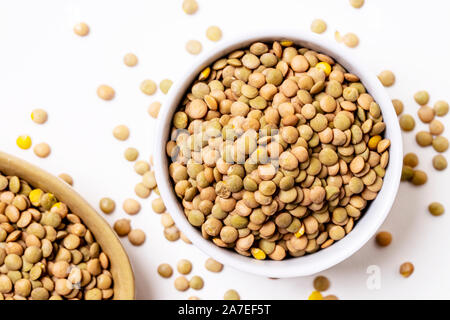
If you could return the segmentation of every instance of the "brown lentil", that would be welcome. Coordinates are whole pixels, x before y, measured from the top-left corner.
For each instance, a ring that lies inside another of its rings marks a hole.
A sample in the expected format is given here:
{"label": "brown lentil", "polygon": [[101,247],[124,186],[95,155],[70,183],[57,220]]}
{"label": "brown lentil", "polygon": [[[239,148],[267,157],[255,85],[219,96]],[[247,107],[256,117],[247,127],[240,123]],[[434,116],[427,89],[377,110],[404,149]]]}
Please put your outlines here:
{"label": "brown lentil", "polygon": [[74,33],[78,35],[79,36],[84,36],[88,35],[89,31],[89,27],[86,23],[82,22],[75,24],[74,29],[73,28]]}
{"label": "brown lentil", "polygon": [[383,86],[388,87],[392,86],[395,82],[395,76],[393,72],[389,70],[383,70],[378,76],[379,79]]}
{"label": "brown lentil", "polygon": [[105,197],[99,200],[99,206],[102,212],[108,214],[112,213],[115,209],[115,202],[111,198]]}
{"label": "brown lentil", "polygon": [[442,204],[437,202],[432,202],[428,207],[429,212],[434,216],[439,216],[443,214],[445,210]]}
{"label": "brown lentil", "polygon": [[448,164],[447,165],[447,161],[445,157],[439,154],[434,156],[432,162],[433,166],[436,170],[441,171],[446,169]]}
{"label": "brown lentil", "polygon": [[36,144],[33,149],[35,155],[41,158],[45,158],[48,157],[51,151],[51,149],[49,145],[47,143],[43,142],[43,143]]}
{"label": "brown lentil", "polygon": [[414,269],[414,265],[410,262],[406,262],[402,264],[401,265],[399,271],[402,276],[406,278],[410,276],[413,273]]}
{"label": "brown lentil", "polygon": [[46,111],[42,109],[34,109],[31,114],[31,117],[32,121],[38,124],[43,124],[47,121],[48,117],[48,115]]}
{"label": "brown lentil", "polygon": [[129,67],[133,67],[137,65],[138,61],[138,59],[136,55],[132,53],[127,53],[124,57],[124,59],[123,60],[125,65]]}
{"label": "brown lentil", "polygon": [[119,236],[122,237],[126,236],[130,233],[131,229],[131,221],[128,219],[118,219],[114,224],[114,229]]}
{"label": "brown lentil", "polygon": [[386,231],[380,231],[376,236],[376,242],[379,246],[384,247],[389,246],[392,241],[392,234]]}
{"label": "brown lentil", "polygon": [[97,89],[97,93],[98,97],[102,99],[107,101],[112,100],[115,96],[115,90],[111,87],[107,85],[100,85]]}
{"label": "brown lentil", "polygon": [[136,246],[140,246],[141,245],[145,242],[146,236],[144,232],[140,229],[132,229],[128,234],[128,238],[131,244]]}

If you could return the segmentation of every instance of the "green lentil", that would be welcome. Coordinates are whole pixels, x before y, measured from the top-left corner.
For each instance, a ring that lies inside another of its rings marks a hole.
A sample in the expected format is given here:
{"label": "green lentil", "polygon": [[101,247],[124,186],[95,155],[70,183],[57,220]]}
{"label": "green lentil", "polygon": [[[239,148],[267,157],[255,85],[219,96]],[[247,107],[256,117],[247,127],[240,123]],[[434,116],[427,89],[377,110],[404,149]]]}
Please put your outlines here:
{"label": "green lentil", "polygon": [[409,114],[405,114],[400,117],[399,122],[401,129],[405,131],[411,131],[413,130],[415,126],[415,122],[414,118],[410,115]]}
{"label": "green lentil", "polygon": [[438,202],[432,202],[428,207],[429,212],[434,216],[439,216],[443,214],[445,210],[442,204]]}
{"label": "green lentil", "polygon": [[445,157],[439,154],[440,155],[435,155],[432,160],[432,162],[433,166],[436,170],[441,171],[446,169],[448,164],[447,165],[447,161]]}
{"label": "green lentil", "polygon": [[430,98],[428,92],[423,90],[424,91],[419,91],[414,95],[414,99],[418,104],[422,106],[426,105],[429,101]]}

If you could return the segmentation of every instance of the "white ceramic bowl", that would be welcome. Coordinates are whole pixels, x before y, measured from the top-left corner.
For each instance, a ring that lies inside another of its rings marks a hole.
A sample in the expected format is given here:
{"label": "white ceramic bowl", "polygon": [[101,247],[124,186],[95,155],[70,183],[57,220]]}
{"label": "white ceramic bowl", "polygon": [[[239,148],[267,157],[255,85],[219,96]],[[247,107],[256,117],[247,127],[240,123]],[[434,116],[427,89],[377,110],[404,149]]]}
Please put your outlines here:
{"label": "white ceramic bowl", "polygon": [[[189,66],[185,75],[178,80],[171,89],[166,104],[160,109],[154,152],[155,170],[159,190],[166,206],[177,226],[194,244],[208,255],[225,264],[247,272],[269,277],[283,278],[305,276],[320,272],[335,265],[349,257],[359,249],[372,237],[388,215],[398,190],[401,175],[402,163],[402,143],[399,125],[391,100],[377,78],[361,64],[351,50],[310,33],[305,33],[297,31],[270,31],[253,34],[246,34],[231,40],[223,40],[212,50],[201,55],[194,63]],[[300,45],[326,54],[332,57],[350,72],[358,75],[370,94],[374,97],[375,101],[380,105],[386,126],[385,136],[391,140],[390,155],[390,161],[387,168],[383,186],[375,200],[370,205],[352,231],[346,237],[327,248],[302,257],[290,258],[282,261],[258,260],[240,255],[233,251],[218,247],[209,240],[202,238],[200,231],[189,224],[183,213],[182,206],[174,193],[168,172],[169,163],[165,151],[165,146],[169,136],[173,114],[180,104],[188,88],[202,70],[216,60],[233,51],[247,46],[256,41],[284,40],[289,39]]]}

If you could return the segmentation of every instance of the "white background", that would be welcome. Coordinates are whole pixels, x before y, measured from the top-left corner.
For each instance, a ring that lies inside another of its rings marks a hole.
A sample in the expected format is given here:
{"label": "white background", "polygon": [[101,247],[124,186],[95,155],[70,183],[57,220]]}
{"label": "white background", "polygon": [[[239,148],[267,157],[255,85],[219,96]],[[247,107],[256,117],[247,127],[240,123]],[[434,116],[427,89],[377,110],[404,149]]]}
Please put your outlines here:
{"label": "white background", "polygon": [[[185,15],[181,8],[181,0],[87,1],[1,1],[0,8],[0,149],[28,160],[55,174],[67,172],[73,176],[75,189],[97,209],[100,197],[108,196],[116,200],[117,210],[106,218],[110,223],[127,215],[120,209],[124,198],[135,197],[133,190],[140,178],[122,155],[127,146],[137,147],[145,161],[150,157],[156,121],[147,115],[147,106],[156,99],[164,103],[164,95],[146,96],[139,91],[139,83],[147,77],[158,82],[166,77],[175,81],[185,67],[196,59],[183,49],[188,39],[199,39],[203,44],[204,52],[215,45],[204,37],[206,28],[211,25],[219,25],[227,39],[250,30],[266,29],[271,26],[308,31],[313,18],[321,18],[328,22],[328,31],[321,36],[333,39],[335,30],[358,33],[361,43],[355,51],[375,74],[386,68],[393,70],[398,78],[395,86],[388,89],[390,96],[404,100],[406,111],[417,117],[417,106],[411,97],[417,90],[424,89],[430,91],[432,103],[440,99],[450,100],[449,84],[450,28],[450,1],[440,0],[367,0],[363,8],[358,10],[351,7],[347,0],[199,0],[199,11],[193,16]],[[439,201],[450,209],[448,190],[449,170],[438,173],[431,167],[432,149],[419,149],[414,140],[414,133],[404,134],[404,150],[420,153],[420,167],[429,173],[429,181],[426,186],[418,188],[402,183],[396,202],[383,228],[393,233],[393,242],[388,248],[378,249],[372,240],[348,260],[322,273],[330,279],[332,284],[328,292],[345,299],[450,298],[449,214],[433,218],[426,209],[430,201]],[[272,280],[240,272],[227,266],[221,274],[212,274],[204,269],[205,255],[196,248],[181,241],[170,243],[164,238],[159,216],[151,211],[150,200],[140,200],[143,210],[132,219],[132,225],[146,230],[147,240],[142,247],[132,247],[126,238],[122,241],[129,254],[136,275],[137,297],[141,299],[183,299],[193,295],[206,299],[221,299],[226,289],[235,288],[243,299],[306,299],[312,290],[312,277],[278,280]],[[173,267],[180,258],[188,258],[195,264],[191,275],[201,275],[205,280],[205,287],[200,291],[177,292],[173,286],[174,277],[168,280],[157,277],[156,268],[161,262],[169,262]],[[44,141],[51,145],[52,153],[47,159],[37,158],[31,150],[21,150],[14,143],[19,134],[30,134],[34,144]],[[381,267],[381,288],[375,291],[366,288],[367,268],[370,264]],[[107,103],[96,96],[96,87],[104,82],[116,89],[116,99]],[[118,123],[130,126],[131,136],[126,142],[119,142],[113,138],[111,131]],[[48,110],[49,120],[44,126],[31,122],[30,111],[36,107]],[[399,264],[411,260],[417,268],[411,278],[405,279],[398,274]],[[86,21],[91,29],[89,36],[82,38],[75,35],[71,29],[79,21]],[[139,58],[139,65],[130,69],[122,63],[123,55],[133,51]],[[419,122],[415,131],[427,127]],[[442,120],[449,126],[448,116]]]}

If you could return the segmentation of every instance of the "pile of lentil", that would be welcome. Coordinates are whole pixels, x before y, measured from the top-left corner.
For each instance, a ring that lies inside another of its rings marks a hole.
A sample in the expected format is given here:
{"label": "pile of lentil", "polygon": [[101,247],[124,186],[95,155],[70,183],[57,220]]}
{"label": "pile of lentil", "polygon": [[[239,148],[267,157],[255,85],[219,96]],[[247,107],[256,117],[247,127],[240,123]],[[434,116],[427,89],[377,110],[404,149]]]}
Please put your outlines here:
{"label": "pile of lentil", "polygon": [[390,140],[382,138],[386,127],[379,107],[356,75],[349,73],[329,56],[306,48],[296,47],[292,41],[285,40],[280,42],[266,43],[258,42],[218,60],[201,72],[198,79],[192,85],[174,116],[170,139],[167,143],[167,154],[172,161],[169,170],[177,196],[181,199],[186,217],[193,226],[199,228],[204,238],[212,240],[217,246],[233,249],[240,254],[260,259],[282,260],[287,256],[297,257],[326,248],[349,233],[371,200],[375,199],[382,186],[389,155]]}
{"label": "pile of lentil", "polygon": [[53,300],[72,299],[96,300],[109,299],[114,295],[113,284],[113,279],[109,269],[110,264],[107,255],[103,252],[91,233],[78,216],[70,212],[66,204],[58,201],[53,194],[44,192],[40,189],[34,189],[25,181],[20,179],[16,176],[5,176],[0,174],[0,300]]}

